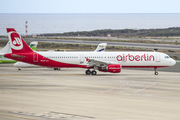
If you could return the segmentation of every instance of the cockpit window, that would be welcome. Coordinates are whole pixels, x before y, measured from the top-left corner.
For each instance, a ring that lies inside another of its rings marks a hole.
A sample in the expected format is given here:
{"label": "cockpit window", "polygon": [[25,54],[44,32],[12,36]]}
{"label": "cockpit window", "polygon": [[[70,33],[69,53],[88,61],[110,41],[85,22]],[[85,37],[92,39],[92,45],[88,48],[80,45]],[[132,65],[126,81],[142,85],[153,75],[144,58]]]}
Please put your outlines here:
{"label": "cockpit window", "polygon": [[169,56],[165,56],[165,59],[171,58]]}

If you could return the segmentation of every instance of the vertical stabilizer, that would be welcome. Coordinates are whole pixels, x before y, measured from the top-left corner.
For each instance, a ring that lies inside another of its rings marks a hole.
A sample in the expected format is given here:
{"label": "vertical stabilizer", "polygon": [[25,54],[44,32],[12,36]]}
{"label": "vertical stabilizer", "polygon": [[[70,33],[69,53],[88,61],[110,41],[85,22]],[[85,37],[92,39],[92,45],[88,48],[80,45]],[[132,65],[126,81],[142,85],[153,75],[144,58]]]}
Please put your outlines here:
{"label": "vertical stabilizer", "polygon": [[30,43],[29,47],[33,50],[35,51],[37,47],[38,43],[37,41],[34,41]]}
{"label": "vertical stabilizer", "polygon": [[21,53],[34,52],[32,50],[27,44],[20,36],[15,30],[14,28],[7,28],[7,31],[9,39],[12,52],[13,53]]}
{"label": "vertical stabilizer", "polygon": [[106,48],[107,44],[108,43],[100,43],[94,52],[104,52]]}

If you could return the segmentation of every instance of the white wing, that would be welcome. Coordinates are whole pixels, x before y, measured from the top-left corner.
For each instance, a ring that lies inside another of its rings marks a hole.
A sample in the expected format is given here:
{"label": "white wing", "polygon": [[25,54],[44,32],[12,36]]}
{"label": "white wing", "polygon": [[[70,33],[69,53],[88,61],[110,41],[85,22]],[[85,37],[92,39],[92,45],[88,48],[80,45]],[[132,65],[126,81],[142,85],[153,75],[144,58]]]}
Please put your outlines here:
{"label": "white wing", "polygon": [[120,64],[118,62],[104,61],[95,59],[91,59],[85,58],[88,59],[88,63],[87,67],[92,67],[93,66],[100,67],[104,67],[108,65],[109,64]]}

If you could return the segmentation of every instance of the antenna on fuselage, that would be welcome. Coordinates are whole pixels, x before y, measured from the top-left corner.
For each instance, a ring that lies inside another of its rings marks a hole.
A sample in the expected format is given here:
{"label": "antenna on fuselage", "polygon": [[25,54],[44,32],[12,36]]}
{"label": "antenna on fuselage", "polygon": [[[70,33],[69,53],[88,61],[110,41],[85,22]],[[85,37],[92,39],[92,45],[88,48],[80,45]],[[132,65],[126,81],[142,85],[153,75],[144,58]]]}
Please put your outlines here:
{"label": "antenna on fuselage", "polygon": [[156,49],[155,47],[154,52],[158,51],[157,47]]}

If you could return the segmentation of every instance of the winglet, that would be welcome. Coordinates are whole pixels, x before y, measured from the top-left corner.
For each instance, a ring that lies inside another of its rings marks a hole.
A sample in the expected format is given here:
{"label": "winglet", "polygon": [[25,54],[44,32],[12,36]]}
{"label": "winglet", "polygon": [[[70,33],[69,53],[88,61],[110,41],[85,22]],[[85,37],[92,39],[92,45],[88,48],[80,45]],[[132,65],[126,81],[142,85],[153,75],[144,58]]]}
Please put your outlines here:
{"label": "winglet", "polygon": [[86,57],[85,56],[86,61],[88,61],[90,60]]}

